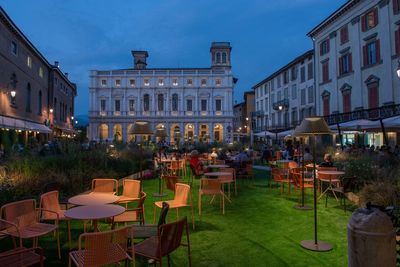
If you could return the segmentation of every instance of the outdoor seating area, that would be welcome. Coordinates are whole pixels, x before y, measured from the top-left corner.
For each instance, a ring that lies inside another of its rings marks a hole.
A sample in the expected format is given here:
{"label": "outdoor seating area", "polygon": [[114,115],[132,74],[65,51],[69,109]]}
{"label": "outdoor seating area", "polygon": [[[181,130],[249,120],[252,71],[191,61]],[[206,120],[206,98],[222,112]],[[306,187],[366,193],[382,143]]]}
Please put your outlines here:
{"label": "outdoor seating area", "polygon": [[[336,247],[332,252],[316,257],[310,257],[310,252],[300,249],[299,242],[305,238],[312,237],[312,214],[297,210],[292,207],[301,204],[302,189],[312,188],[312,180],[306,177],[306,183],[301,182],[303,175],[309,177],[308,171],[294,161],[278,160],[261,166],[256,156],[245,161],[235,160],[242,152],[233,153],[232,159],[217,161],[205,154],[199,156],[196,151],[183,156],[185,165],[173,164],[177,160],[168,155],[154,164],[160,168],[156,179],[144,180],[139,177],[118,180],[113,178],[93,178],[89,191],[69,197],[65,210],[61,208],[58,190],[41,194],[39,206],[34,199],[5,204],[1,209],[2,218],[14,227],[3,226],[1,247],[5,254],[0,254],[0,263],[5,262],[17,251],[31,255],[32,261],[45,262],[45,266],[67,265],[76,266],[101,265],[117,262],[136,263],[136,266],[146,266],[149,259],[173,266],[191,266],[192,262],[196,262],[195,266],[215,265],[220,266],[241,266],[250,262],[251,266],[269,263],[274,266],[289,266],[294,263],[292,254],[297,256],[296,265],[299,258],[304,260],[304,266],[344,266],[347,260],[346,224],[351,213],[344,212],[332,193],[339,192],[338,176],[325,176],[319,174],[320,181],[330,185],[321,187],[320,197],[333,196],[318,204],[327,207],[320,211],[321,235]],[[305,203],[312,205],[312,192],[305,189]],[[165,251],[158,250],[158,242],[172,242]],[[24,242],[16,246],[15,238],[20,238]],[[202,168],[197,175],[193,170]],[[118,250],[113,249],[118,244]]]}

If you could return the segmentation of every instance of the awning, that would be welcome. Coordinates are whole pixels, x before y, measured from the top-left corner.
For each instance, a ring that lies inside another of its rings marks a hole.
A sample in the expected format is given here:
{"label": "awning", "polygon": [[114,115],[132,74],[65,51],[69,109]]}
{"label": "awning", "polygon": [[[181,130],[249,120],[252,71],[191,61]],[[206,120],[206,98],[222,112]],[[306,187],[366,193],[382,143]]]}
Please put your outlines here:
{"label": "awning", "polygon": [[254,136],[260,137],[264,137],[268,136],[271,137],[275,137],[275,133],[274,133],[267,131],[264,131],[254,134]]}
{"label": "awning", "polygon": [[396,117],[392,117],[384,119],[383,122],[385,128],[400,128],[400,116],[394,116]]}
{"label": "awning", "polygon": [[294,132],[294,129],[290,129],[292,130],[289,130],[277,133],[277,136],[280,137],[292,136]]}
{"label": "awning", "polygon": [[30,131],[34,131],[44,133],[50,133],[53,131],[52,130],[43,124],[27,121],[19,119],[2,116],[0,116],[0,128],[5,128],[19,130]]}
{"label": "awning", "polygon": [[[373,121],[362,119],[358,120],[354,120],[343,123],[340,123],[339,125],[342,131],[360,131],[372,129],[380,129],[381,127],[380,122],[378,121]],[[330,126],[329,125],[330,129],[335,130],[337,129],[337,125],[335,124]]]}

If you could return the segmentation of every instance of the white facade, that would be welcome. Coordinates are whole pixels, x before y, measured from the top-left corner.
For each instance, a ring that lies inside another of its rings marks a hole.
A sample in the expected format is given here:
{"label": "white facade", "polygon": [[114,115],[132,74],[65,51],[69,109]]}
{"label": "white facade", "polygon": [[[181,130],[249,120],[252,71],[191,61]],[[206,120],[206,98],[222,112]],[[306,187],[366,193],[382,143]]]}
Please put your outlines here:
{"label": "white facade", "polygon": [[305,117],[315,114],[315,99],[313,57],[313,50],[310,50],[292,61],[282,68],[254,86],[256,107],[254,115],[252,119],[255,123],[255,131],[272,130],[281,130],[295,127]]}
{"label": "white facade", "polygon": [[172,143],[176,142],[179,136],[179,141],[230,141],[233,117],[233,92],[234,80],[231,71],[231,63],[230,56],[231,48],[229,42],[213,42],[210,50],[212,63],[210,68],[147,68],[146,59],[148,55],[146,51],[132,51],[134,58],[134,68],[118,70],[92,70],[90,76],[89,101],[89,125],[88,136],[90,140],[119,140],[125,142],[131,141],[135,136],[127,134],[135,121],[149,121],[154,129],[163,127],[167,129],[168,135],[167,139]]}
{"label": "white facade", "polygon": [[317,114],[326,116],[332,114],[343,113],[386,106],[400,103],[399,80],[396,73],[400,51],[400,34],[396,39],[396,34],[399,34],[400,15],[399,10],[400,0],[372,0],[366,1],[350,0],[317,26],[308,34],[314,41],[316,64],[315,70],[317,100]]}

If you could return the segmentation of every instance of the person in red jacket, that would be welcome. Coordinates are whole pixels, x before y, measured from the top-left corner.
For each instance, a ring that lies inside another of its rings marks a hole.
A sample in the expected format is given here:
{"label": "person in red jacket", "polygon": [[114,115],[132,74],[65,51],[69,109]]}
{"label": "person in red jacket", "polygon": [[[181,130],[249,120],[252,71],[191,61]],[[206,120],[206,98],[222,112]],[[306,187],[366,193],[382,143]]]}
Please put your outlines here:
{"label": "person in red jacket", "polygon": [[191,153],[191,157],[190,161],[191,169],[194,170],[195,174],[196,175],[200,175],[204,173],[202,162],[200,161],[198,152],[197,150],[193,150]]}

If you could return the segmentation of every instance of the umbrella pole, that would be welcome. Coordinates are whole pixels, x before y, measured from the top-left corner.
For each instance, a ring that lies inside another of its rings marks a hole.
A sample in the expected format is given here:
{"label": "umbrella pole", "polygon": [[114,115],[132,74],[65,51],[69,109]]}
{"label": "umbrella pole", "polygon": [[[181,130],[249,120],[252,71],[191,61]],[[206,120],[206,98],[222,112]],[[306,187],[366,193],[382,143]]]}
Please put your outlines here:
{"label": "umbrella pole", "polygon": [[343,150],[343,138],[341,130],[339,123],[338,122],[337,126],[340,140],[341,150]]}

